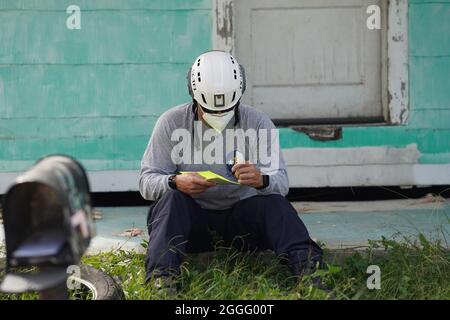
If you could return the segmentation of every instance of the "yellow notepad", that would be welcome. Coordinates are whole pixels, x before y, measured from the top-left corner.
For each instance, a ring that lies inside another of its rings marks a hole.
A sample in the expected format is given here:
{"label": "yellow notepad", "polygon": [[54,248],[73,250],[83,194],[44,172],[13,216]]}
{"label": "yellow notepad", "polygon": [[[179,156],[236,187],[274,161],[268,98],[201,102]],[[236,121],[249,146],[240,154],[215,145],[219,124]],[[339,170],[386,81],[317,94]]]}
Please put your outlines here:
{"label": "yellow notepad", "polygon": [[239,183],[228,179],[222,176],[211,171],[200,171],[196,172],[186,171],[182,171],[181,174],[184,174],[195,173],[201,176],[206,179],[206,180],[215,182],[218,185],[226,185],[230,184],[239,185]]}

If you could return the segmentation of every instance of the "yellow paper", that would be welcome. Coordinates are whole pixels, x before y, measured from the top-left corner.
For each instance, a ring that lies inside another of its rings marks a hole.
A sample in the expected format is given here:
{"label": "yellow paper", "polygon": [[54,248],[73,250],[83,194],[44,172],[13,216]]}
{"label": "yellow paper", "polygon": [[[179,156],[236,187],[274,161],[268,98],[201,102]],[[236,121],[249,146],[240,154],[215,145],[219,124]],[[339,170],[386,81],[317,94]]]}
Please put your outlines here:
{"label": "yellow paper", "polygon": [[195,173],[201,176],[206,179],[206,180],[215,182],[218,185],[226,185],[230,184],[239,185],[239,183],[237,182],[232,181],[222,176],[211,171],[200,171],[196,172],[186,171],[182,171],[181,174],[186,174]]}

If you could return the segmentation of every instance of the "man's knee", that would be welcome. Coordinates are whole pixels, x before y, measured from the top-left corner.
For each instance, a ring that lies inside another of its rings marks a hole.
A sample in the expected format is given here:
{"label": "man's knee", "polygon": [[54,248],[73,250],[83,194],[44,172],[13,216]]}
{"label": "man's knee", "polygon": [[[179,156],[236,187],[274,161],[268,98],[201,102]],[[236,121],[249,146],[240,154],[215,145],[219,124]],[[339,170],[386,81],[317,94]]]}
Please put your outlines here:
{"label": "man's knee", "polygon": [[159,201],[193,201],[193,199],[188,195],[178,190],[173,189],[169,189],[161,198]]}
{"label": "man's knee", "polygon": [[278,216],[286,214],[292,214],[295,210],[292,206],[290,202],[283,196],[279,194],[269,194],[271,195],[257,196],[248,199],[248,205],[254,209],[261,208],[264,213],[270,215],[276,215]]}
{"label": "man's knee", "polygon": [[291,203],[286,197],[279,194],[273,194],[268,196],[267,202],[267,206],[272,209],[270,212],[280,215],[293,215],[298,216],[296,209],[293,207]]}
{"label": "man's knee", "polygon": [[263,196],[268,203],[284,204],[290,204],[286,197],[279,194],[271,194],[269,195]]}
{"label": "man's knee", "polygon": [[258,205],[266,205],[277,204],[281,202],[287,201],[287,199],[283,196],[279,194],[271,194],[267,195],[258,195],[247,198],[243,200],[244,203],[255,206]]}
{"label": "man's knee", "polygon": [[172,219],[173,216],[175,220],[180,220],[182,215],[189,216],[193,210],[195,212],[195,200],[188,195],[185,194],[180,191],[171,189],[166,192],[159,200],[150,206],[147,218],[147,222],[150,233],[151,227],[155,222],[164,218],[167,219]]}
{"label": "man's knee", "polygon": [[157,201],[153,209],[153,210],[165,212],[169,212],[188,211],[192,210],[197,206],[195,200],[190,196],[178,190],[170,189]]}

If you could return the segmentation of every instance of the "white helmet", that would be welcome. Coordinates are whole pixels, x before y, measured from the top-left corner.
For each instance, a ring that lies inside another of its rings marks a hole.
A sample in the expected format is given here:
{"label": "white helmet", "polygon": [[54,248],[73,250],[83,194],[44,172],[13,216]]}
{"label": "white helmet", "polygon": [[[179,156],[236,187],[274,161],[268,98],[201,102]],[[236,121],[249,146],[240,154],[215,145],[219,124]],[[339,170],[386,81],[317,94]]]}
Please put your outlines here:
{"label": "white helmet", "polygon": [[229,109],[235,105],[240,99],[245,90],[245,75],[244,68],[238,63],[234,57],[227,53],[222,51],[209,51],[199,56],[190,69],[187,76],[189,93],[203,108],[213,111],[223,111]]}

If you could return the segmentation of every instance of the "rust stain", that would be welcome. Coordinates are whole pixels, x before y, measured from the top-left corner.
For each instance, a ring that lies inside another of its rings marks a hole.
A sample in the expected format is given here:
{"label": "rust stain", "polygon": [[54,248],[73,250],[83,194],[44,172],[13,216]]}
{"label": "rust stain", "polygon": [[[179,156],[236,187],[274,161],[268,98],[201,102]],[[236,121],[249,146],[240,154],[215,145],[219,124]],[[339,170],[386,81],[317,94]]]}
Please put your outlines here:
{"label": "rust stain", "polygon": [[302,132],[307,135],[310,139],[317,141],[333,141],[342,139],[342,127],[290,127],[294,130],[298,132]]}

